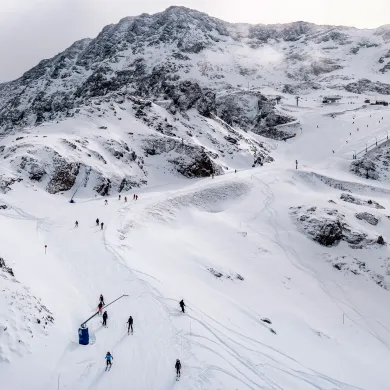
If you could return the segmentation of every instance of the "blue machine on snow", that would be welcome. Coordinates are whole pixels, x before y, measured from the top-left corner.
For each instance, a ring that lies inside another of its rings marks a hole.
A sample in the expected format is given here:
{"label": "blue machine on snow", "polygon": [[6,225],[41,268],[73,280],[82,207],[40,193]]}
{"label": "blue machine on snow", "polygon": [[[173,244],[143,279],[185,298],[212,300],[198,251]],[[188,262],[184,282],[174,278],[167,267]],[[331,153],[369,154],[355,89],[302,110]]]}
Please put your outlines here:
{"label": "blue machine on snow", "polygon": [[84,345],[88,345],[89,343],[89,334],[88,329],[84,324],[84,327],[80,327],[78,331],[79,337],[79,344]]}
{"label": "blue machine on snow", "polygon": [[[86,327],[87,322],[99,314],[99,312],[97,312],[94,314],[80,325],[78,332],[79,340],[79,344],[82,345],[88,345],[89,343],[89,332],[87,326]],[[105,308],[111,305],[111,304],[128,295],[125,294],[116,299],[103,307],[104,308]]]}

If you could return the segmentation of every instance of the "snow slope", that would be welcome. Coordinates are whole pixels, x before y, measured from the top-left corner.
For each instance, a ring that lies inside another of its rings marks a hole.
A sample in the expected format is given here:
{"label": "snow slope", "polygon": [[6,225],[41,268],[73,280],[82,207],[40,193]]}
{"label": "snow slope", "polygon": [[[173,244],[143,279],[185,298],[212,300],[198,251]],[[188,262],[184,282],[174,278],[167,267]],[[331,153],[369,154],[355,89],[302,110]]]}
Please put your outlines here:
{"label": "snow slope", "polygon": [[[1,256],[13,270],[16,279],[44,304],[55,319],[44,335],[33,333],[27,351],[17,347],[18,339],[7,337],[6,324],[16,320],[19,330],[26,320],[13,314],[3,299],[0,329],[0,365],[0,381],[7,389],[124,389],[130,386],[135,389],[258,389],[327,390],[344,389],[387,390],[390,337],[390,315],[388,294],[389,250],[387,245],[372,244],[356,250],[343,241],[331,247],[322,246],[310,239],[291,216],[292,207],[313,207],[325,217],[329,209],[337,209],[351,228],[374,239],[381,235],[388,241],[389,182],[368,180],[348,171],[354,154],[378,137],[386,137],[386,124],[390,118],[389,109],[363,105],[363,99],[344,94],[343,104],[323,106],[318,92],[296,107],[293,97],[286,95],[281,109],[300,119],[296,137],[285,142],[268,141],[274,162],[251,169],[252,158],[247,160],[238,153],[229,163],[230,173],[212,178],[185,180],[172,174],[163,176],[159,170],[168,168],[166,160],[158,160],[151,170],[154,180],[147,186],[122,193],[122,200],[110,195],[107,205],[87,187],[76,195],[74,205],[68,202],[72,192],[50,196],[41,184],[32,184],[26,180],[13,184],[12,190],[0,195],[0,203],[9,207],[0,210]],[[67,137],[83,125],[80,135],[92,140],[99,119],[89,117],[90,127],[82,117],[35,129],[47,135],[42,145],[55,145],[54,137]],[[78,326],[94,313],[101,292],[107,302],[128,294],[108,308],[108,328],[103,328],[98,317],[88,324],[91,337],[90,346],[78,346]],[[343,201],[340,197],[345,191],[362,200],[374,200],[386,208],[378,209]],[[379,218],[378,226],[372,226],[354,216],[360,212],[371,212]],[[114,355],[114,364],[110,372],[104,372],[104,356],[108,350]],[[183,363],[181,381],[175,382],[174,367],[176,357]],[[134,335],[127,335],[126,321],[130,314],[134,319]],[[122,125],[110,129],[110,138],[123,136]],[[186,315],[179,312],[178,301],[183,298],[187,305]],[[207,133],[210,124],[218,129],[219,123],[209,119],[202,124]],[[4,146],[10,147],[15,138],[3,138]],[[95,223],[96,217],[105,223],[103,232]],[[139,195],[138,201],[132,201],[134,191]],[[28,330],[20,330],[24,338]]]}

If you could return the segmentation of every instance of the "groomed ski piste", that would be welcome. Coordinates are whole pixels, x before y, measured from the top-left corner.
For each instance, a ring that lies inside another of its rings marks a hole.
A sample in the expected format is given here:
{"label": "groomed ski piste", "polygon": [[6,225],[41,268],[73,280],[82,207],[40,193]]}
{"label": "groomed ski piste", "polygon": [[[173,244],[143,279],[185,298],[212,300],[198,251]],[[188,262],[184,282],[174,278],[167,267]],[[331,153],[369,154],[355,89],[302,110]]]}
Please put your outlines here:
{"label": "groomed ski piste", "polygon": [[[191,180],[177,179],[123,193],[120,202],[117,194],[105,198],[84,193],[76,194],[74,205],[68,202],[74,190],[57,197],[23,182],[15,184],[8,193],[0,195],[0,202],[9,208],[0,211],[1,255],[13,269],[17,280],[32,291],[52,313],[55,322],[40,336],[29,337],[30,326],[22,315],[11,314],[12,306],[1,299],[1,322],[13,322],[14,334],[0,333],[0,387],[7,390],[104,389],[164,390],[169,389],[218,390],[252,389],[303,390],[389,390],[388,370],[390,358],[390,293],[367,276],[339,271],[325,259],[329,257],[358,257],[374,268],[377,260],[390,257],[388,245],[353,249],[344,242],[334,247],[324,247],[311,240],[299,229],[290,215],[292,207],[336,208],[361,230],[372,236],[382,235],[389,240],[390,221],[386,216],[390,208],[389,183],[364,179],[349,172],[353,154],[387,133],[390,111],[383,107],[341,104],[322,106],[313,96],[301,101],[299,108],[292,97],[280,107],[300,119],[296,137],[285,142],[265,140],[271,146],[274,162],[260,167],[243,169],[213,178]],[[374,211],[381,216],[379,225],[372,227],[354,218],[354,214],[366,210],[365,206],[340,201],[341,190],[332,182],[349,188],[356,197],[378,201],[386,209]],[[99,316],[87,323],[91,339],[88,346],[78,345],[79,325],[95,312],[100,294],[109,302],[122,295],[127,295],[108,308],[108,328],[103,328]],[[109,350],[114,357],[112,369],[105,373],[105,355]],[[174,365],[177,358],[182,361],[181,381],[176,381]],[[127,335],[127,318],[134,317],[134,334]],[[186,313],[182,315],[178,303],[182,298],[186,304]],[[96,217],[105,223],[103,231],[95,225]],[[139,195],[138,201],[133,201],[133,192]]]}

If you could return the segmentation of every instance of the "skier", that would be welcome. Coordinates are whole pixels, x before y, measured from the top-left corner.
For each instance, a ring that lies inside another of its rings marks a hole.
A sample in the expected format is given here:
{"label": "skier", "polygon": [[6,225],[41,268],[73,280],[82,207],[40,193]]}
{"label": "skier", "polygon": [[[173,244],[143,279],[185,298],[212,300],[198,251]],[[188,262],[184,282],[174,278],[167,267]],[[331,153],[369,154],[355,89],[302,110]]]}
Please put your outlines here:
{"label": "skier", "polygon": [[108,315],[106,310],[103,314],[103,326],[107,327],[107,321]]}
{"label": "skier", "polygon": [[99,219],[97,217],[96,221],[96,225],[99,226]]}
{"label": "skier", "polygon": [[136,195],[134,193],[133,198],[134,201],[136,199]]}
{"label": "skier", "polygon": [[101,230],[103,230],[104,224],[105,223],[101,222]]}
{"label": "skier", "polygon": [[118,200],[121,200],[121,195],[119,195],[118,198]]}
{"label": "skier", "polygon": [[105,205],[109,204],[108,203],[108,200],[105,200]]}
{"label": "skier", "polygon": [[130,316],[127,322],[128,324],[128,335],[130,331],[131,328],[131,332],[133,335],[133,320],[132,316]]}
{"label": "skier", "polygon": [[99,300],[102,304],[104,306],[105,305],[104,300],[104,298],[102,294],[101,293]]}
{"label": "skier", "polygon": [[296,169],[298,169],[298,160],[296,160]]}
{"label": "skier", "polygon": [[100,316],[102,313],[102,309],[103,305],[102,302],[99,302],[98,307],[98,311]]}
{"label": "skier", "polygon": [[181,375],[181,363],[179,359],[177,359],[175,364],[176,374],[177,380]]}
{"label": "skier", "polygon": [[136,200],[138,200],[138,195],[136,195]]}
{"label": "skier", "polygon": [[179,303],[180,306],[183,313],[185,313],[185,306],[186,306],[183,300],[183,298]]}
{"label": "skier", "polygon": [[112,363],[113,357],[110,352],[107,352],[106,357],[105,355],[106,363],[106,371],[108,367],[109,365],[111,369]]}
{"label": "skier", "polygon": [[78,228],[78,221],[76,221],[75,224],[75,228]]}
{"label": "skier", "polygon": [[125,204],[127,201],[127,197],[123,198],[125,199]]}

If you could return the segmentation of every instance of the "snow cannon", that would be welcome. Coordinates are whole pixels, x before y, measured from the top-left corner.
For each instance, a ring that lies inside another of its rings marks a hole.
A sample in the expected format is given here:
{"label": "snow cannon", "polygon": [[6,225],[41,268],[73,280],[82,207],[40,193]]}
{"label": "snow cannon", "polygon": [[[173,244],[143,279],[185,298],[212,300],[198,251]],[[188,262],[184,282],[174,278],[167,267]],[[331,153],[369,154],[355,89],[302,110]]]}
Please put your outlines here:
{"label": "snow cannon", "polygon": [[79,344],[82,345],[88,345],[89,343],[89,333],[88,328],[84,325],[85,326],[81,326],[78,331],[79,337]]}

